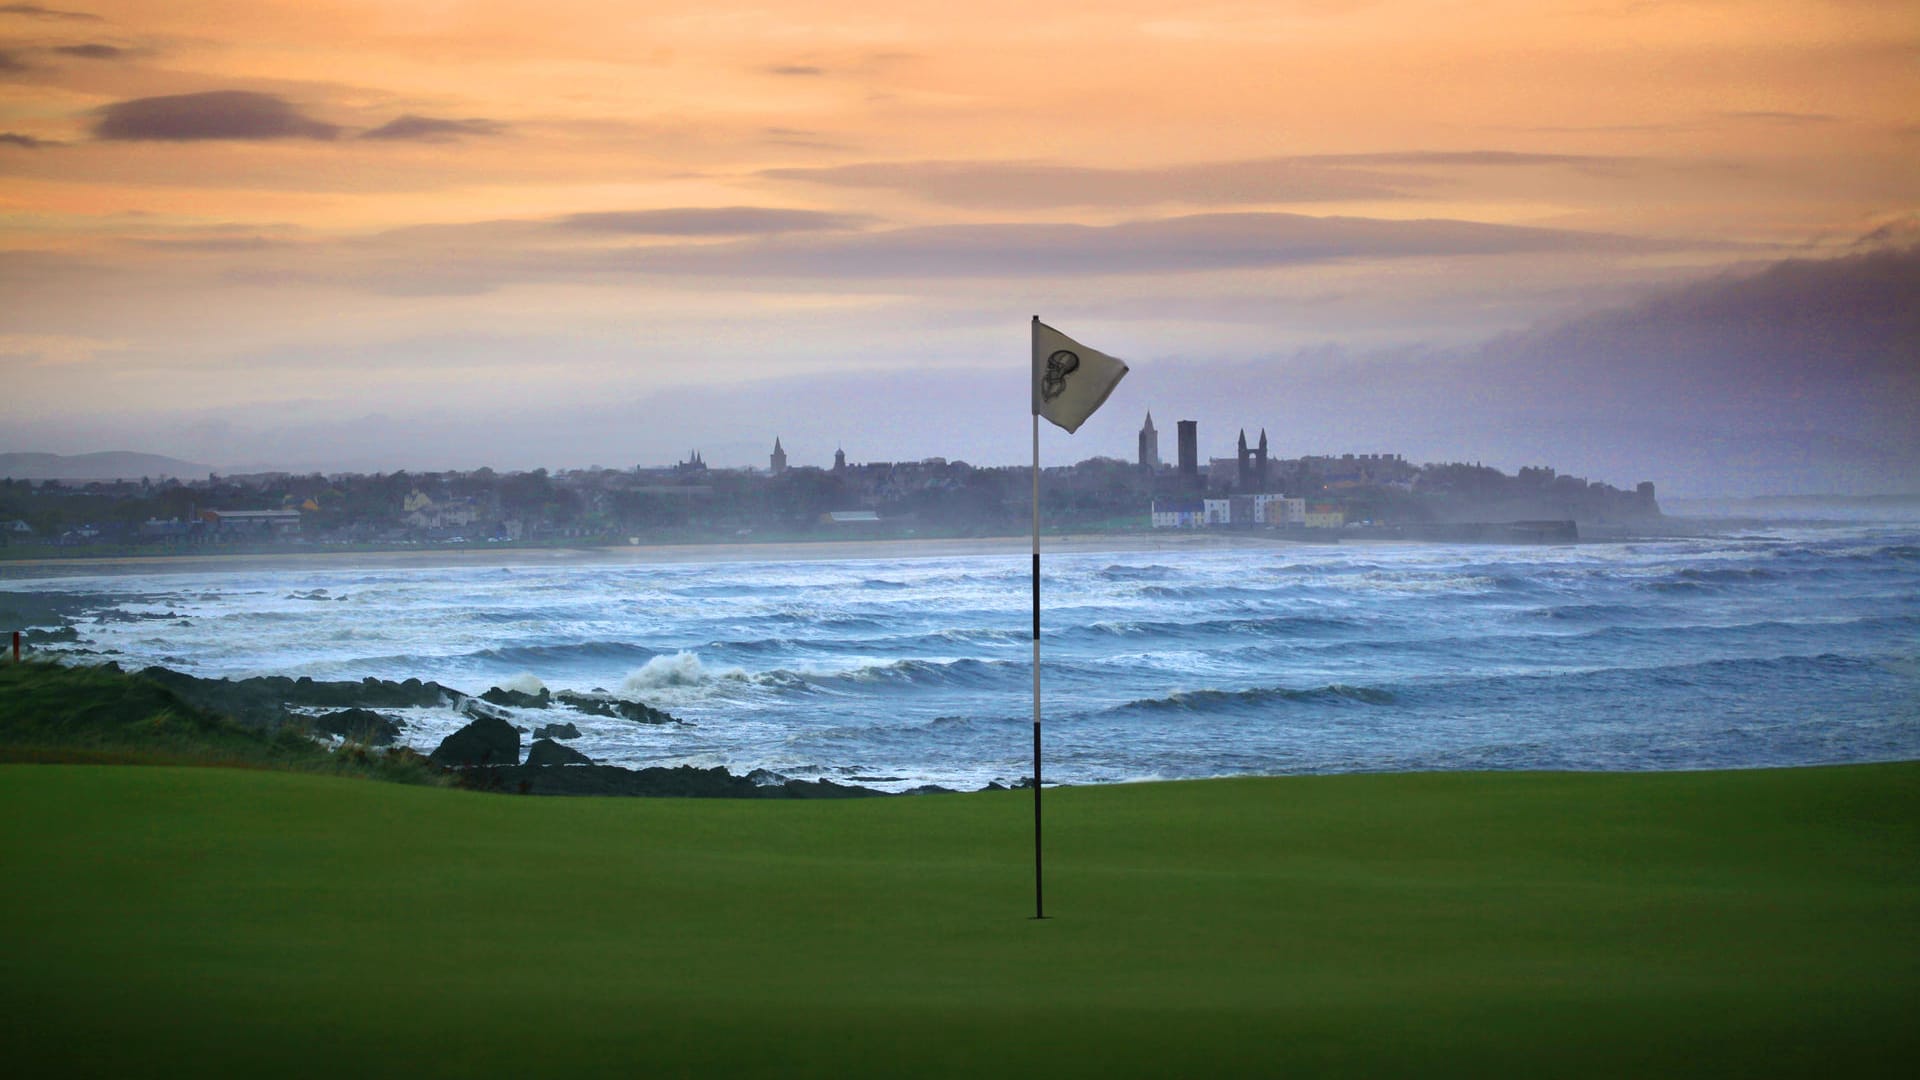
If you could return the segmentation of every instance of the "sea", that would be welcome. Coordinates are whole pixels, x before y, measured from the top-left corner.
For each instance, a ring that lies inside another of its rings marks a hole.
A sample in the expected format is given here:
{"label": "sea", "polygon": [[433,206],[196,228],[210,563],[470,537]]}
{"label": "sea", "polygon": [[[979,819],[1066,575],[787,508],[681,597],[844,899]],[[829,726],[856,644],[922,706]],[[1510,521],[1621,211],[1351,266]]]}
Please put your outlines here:
{"label": "sea", "polygon": [[[1920,758],[1920,524],[1744,527],[1705,537],[1548,546],[1279,544],[1048,554],[1043,579],[1044,777],[1050,785],[1237,775],[1440,770],[1661,770],[1791,766]],[[199,676],[428,679],[470,694],[491,688],[600,690],[665,709],[682,723],[649,725],[558,710],[509,710],[522,728],[569,720],[583,733],[570,744],[599,762],[630,766],[685,764],[898,790],[1014,783],[1033,773],[1030,556],[1017,553],[751,562],[494,565],[112,573],[0,579],[0,595],[38,593],[71,607],[76,632],[51,645],[78,661],[164,666]],[[407,744],[427,751],[467,720],[452,707],[395,710]]]}

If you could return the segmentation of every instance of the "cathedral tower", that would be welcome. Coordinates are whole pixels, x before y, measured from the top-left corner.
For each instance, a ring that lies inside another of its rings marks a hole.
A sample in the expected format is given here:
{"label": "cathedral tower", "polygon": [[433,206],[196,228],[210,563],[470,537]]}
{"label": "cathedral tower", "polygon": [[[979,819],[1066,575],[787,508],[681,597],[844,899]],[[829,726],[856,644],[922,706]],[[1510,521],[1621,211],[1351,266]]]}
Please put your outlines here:
{"label": "cathedral tower", "polygon": [[1152,421],[1150,411],[1146,415],[1145,423],[1138,436],[1138,465],[1149,470],[1157,469],[1161,463],[1158,447],[1158,435]]}

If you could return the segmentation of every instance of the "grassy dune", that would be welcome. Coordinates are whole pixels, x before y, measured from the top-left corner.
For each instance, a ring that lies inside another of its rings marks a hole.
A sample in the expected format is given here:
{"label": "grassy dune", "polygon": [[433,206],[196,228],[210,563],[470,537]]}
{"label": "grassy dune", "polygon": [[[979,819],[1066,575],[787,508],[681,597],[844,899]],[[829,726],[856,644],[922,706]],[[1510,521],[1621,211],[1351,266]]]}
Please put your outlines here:
{"label": "grassy dune", "polygon": [[313,772],[422,784],[447,785],[450,781],[416,753],[375,751],[354,743],[333,751],[313,741],[303,729],[286,725],[273,730],[240,724],[230,717],[192,703],[154,680],[110,667],[71,666],[49,662],[0,663],[0,763],[203,765]]}
{"label": "grassy dune", "polygon": [[1763,772],[1618,775],[1521,774],[1307,777],[1074,789],[1049,794],[1049,921],[1032,921],[1027,796],[1011,793],[821,803],[513,798],[259,770],[1,765],[1,1027],[10,1062],[89,1072],[665,1074],[1210,1073],[1904,1074],[1920,1047],[1920,764]]}

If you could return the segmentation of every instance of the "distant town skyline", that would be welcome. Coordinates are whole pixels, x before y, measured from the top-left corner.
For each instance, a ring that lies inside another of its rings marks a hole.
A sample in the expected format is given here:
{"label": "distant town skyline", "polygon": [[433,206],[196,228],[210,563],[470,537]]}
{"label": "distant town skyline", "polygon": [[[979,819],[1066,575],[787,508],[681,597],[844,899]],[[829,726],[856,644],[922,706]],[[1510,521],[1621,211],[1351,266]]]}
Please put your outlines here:
{"label": "distant town skyline", "polygon": [[1591,476],[1681,476],[1678,489],[1717,494],[1920,489],[1911,301],[1920,291],[1920,28],[1903,7],[1829,0],[1555,4],[1410,0],[1174,4],[1075,0],[1052,5],[812,3],[664,7],[578,0],[396,4],[357,0],[65,0],[0,9],[0,451],[140,450],[224,464],[304,468],[561,467],[665,459],[697,443],[717,465],[761,462],[776,431],[796,458],[837,441],[998,464],[1022,459],[1025,321],[1033,314],[1134,365],[1108,416],[1043,451],[1049,459],[1131,458],[1140,414],[1196,417],[1206,430],[1267,425],[1276,455],[1389,445],[1422,459],[1555,460]]}

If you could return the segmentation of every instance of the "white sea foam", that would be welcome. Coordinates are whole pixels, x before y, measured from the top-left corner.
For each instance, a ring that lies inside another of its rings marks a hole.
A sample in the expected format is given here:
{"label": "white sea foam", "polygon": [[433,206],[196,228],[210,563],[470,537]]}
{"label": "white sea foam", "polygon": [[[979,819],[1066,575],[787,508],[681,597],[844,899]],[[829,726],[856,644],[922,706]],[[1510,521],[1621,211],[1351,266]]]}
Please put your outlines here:
{"label": "white sea foam", "polygon": [[522,672],[496,684],[502,689],[519,692],[534,696],[537,696],[548,689],[543,681],[529,672]]}
{"label": "white sea foam", "polygon": [[747,677],[745,672],[738,668],[709,670],[696,653],[683,650],[672,654],[652,657],[640,668],[627,675],[621,686],[623,696],[634,698],[665,688],[698,686],[719,679],[743,679]]}

